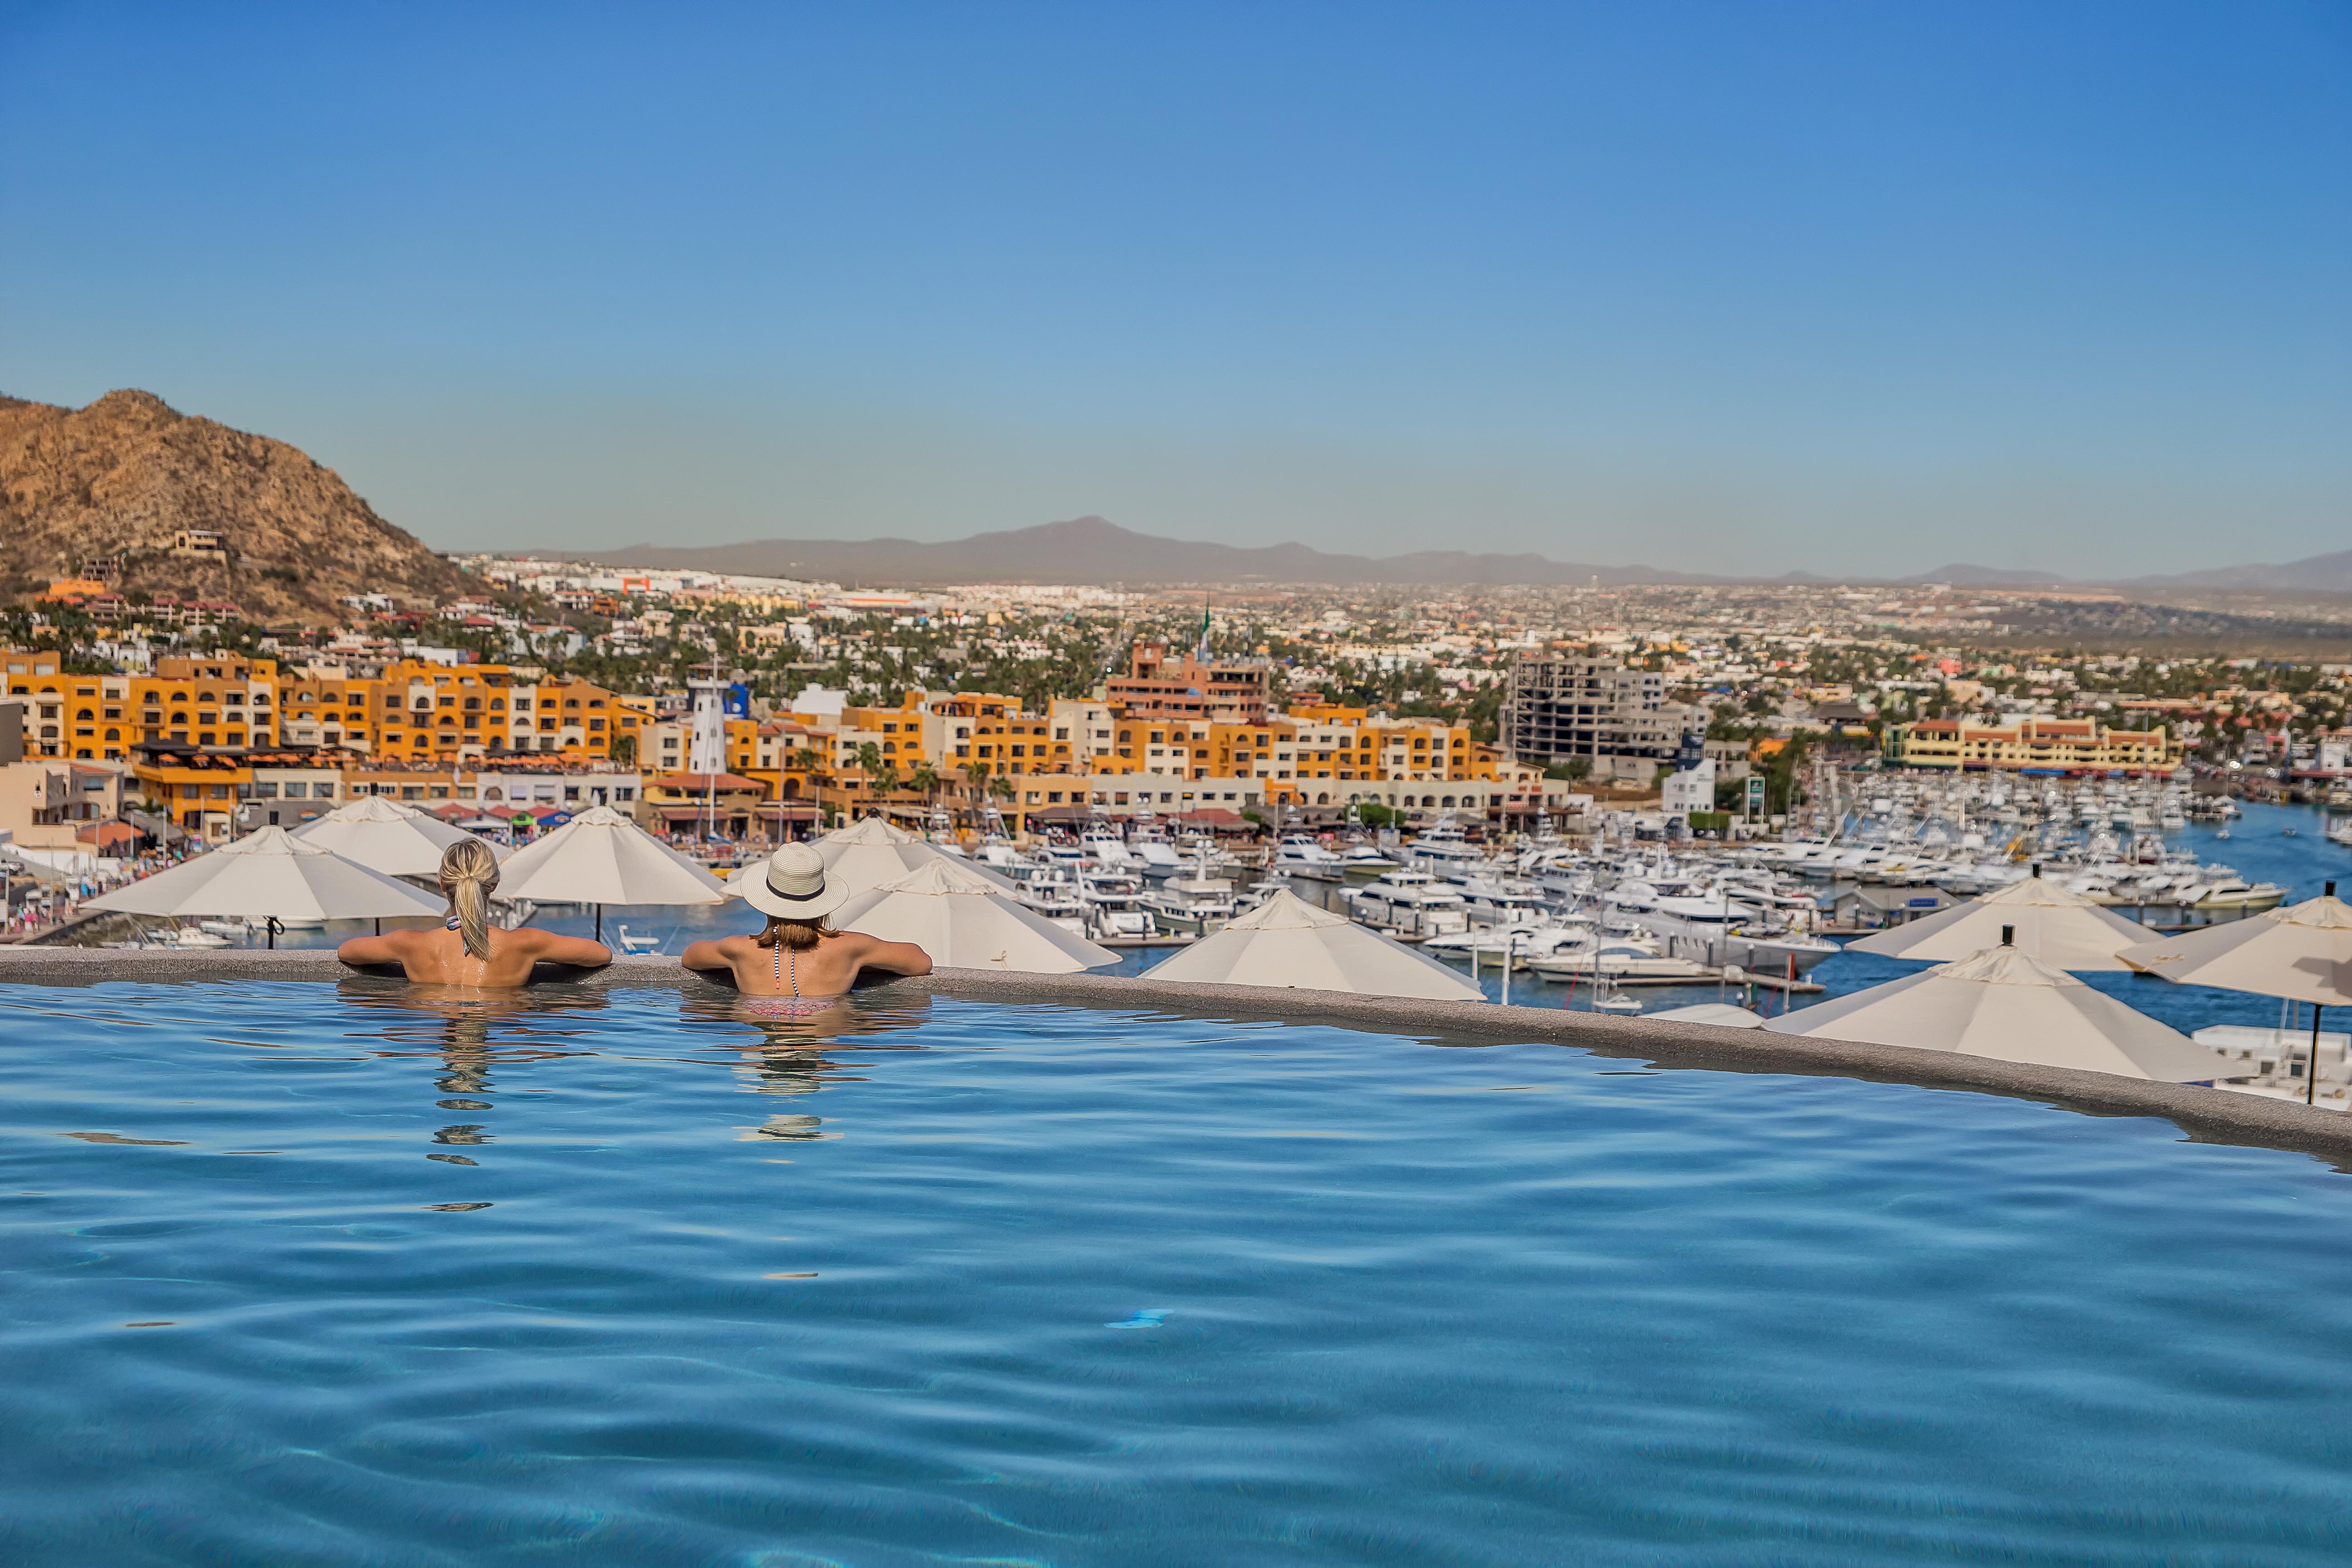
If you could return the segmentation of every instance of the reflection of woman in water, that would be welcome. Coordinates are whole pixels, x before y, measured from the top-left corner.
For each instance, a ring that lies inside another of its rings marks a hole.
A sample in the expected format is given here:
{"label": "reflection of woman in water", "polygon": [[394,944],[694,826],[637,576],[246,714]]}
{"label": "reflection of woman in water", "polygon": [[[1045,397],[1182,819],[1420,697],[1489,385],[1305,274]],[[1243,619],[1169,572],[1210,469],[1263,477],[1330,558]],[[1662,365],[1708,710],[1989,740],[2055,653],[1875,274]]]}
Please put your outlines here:
{"label": "reflection of woman in water", "polygon": [[828,883],[824,858],[808,844],[783,845],[746,885],[743,897],[768,919],[761,933],[693,942],[680,959],[688,970],[730,971],[739,990],[748,997],[765,998],[779,1016],[807,1016],[828,1009],[850,990],[863,969],[869,967],[908,977],[929,973],[929,956],[914,944],[888,942],[862,933],[834,931],[825,919],[847,899],[846,891]]}
{"label": "reflection of woman in water", "polygon": [[488,923],[488,898],[499,879],[496,859],[487,840],[470,837],[449,846],[442,859],[438,876],[450,910],[441,929],[409,930],[345,942],[337,954],[343,963],[356,966],[399,963],[412,982],[476,988],[521,986],[529,982],[535,963],[542,961],[584,968],[601,967],[611,963],[611,952],[601,943],[530,928],[502,931]]}

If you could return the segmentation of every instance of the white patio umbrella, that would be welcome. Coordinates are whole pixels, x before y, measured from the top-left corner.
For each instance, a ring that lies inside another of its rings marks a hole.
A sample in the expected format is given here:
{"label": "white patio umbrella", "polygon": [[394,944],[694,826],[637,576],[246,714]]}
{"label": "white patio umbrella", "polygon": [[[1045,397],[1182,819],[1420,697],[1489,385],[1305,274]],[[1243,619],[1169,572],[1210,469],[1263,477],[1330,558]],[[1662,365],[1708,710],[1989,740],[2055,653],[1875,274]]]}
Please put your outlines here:
{"label": "white patio umbrella", "polygon": [[609,806],[593,806],[515,854],[502,867],[497,898],[546,903],[585,903],[595,906],[598,940],[604,905],[692,905],[723,903],[728,894],[710,869],[659,841],[625,815]]}
{"label": "white patio umbrella", "polygon": [[2119,949],[2148,940],[2151,931],[2074,890],[2042,879],[2038,874],[1989,894],[1846,944],[1848,950],[1899,959],[1952,963],[1998,944],[2001,927],[2014,928],[2016,947],[2042,963],[2069,972],[2124,972],[2132,967],[2115,956]]}
{"label": "white patio umbrella", "polygon": [[2124,950],[2119,955],[2129,967],[2177,983],[2206,985],[2313,1004],[2313,1043],[2306,1079],[2306,1103],[2315,1103],[2320,1020],[2326,1005],[2352,1005],[2352,907],[2335,897],[2336,882],[2329,881],[2320,897],[2256,916],[2147,942]]}
{"label": "white patio umbrella", "polygon": [[1314,906],[1283,888],[1262,903],[1146,972],[1144,978],[1195,983],[1290,987],[1399,997],[1483,1001],[1485,993],[1473,982],[1438,961],[1336,913]]}
{"label": "white patio umbrella", "polygon": [[[950,856],[921,837],[893,826],[878,816],[870,816],[817,838],[814,846],[826,863],[828,883],[859,894],[898,880],[929,862],[946,860],[974,873],[1008,893],[1015,885],[999,874],[960,857]],[[765,875],[765,861],[756,861],[737,870],[728,880],[727,891],[739,897],[747,880]]]}
{"label": "white patio umbrella", "polygon": [[[360,796],[291,832],[293,837],[391,876],[433,878],[437,875],[442,855],[450,845],[475,836],[437,816],[392,801],[381,795]],[[492,843],[493,855],[503,860],[513,852],[509,847]]]}
{"label": "white patio umbrella", "polygon": [[992,969],[1037,973],[1065,973],[1117,963],[1118,955],[1038,915],[972,868],[940,856],[887,885],[853,897],[831,917],[835,928],[917,944],[940,966]]}
{"label": "white patio umbrella", "polygon": [[271,947],[280,922],[443,915],[445,902],[374,869],[300,840],[274,825],[171,868],[86,901],[83,908],[166,917],[198,916],[264,921]]}
{"label": "white patio umbrella", "polygon": [[1970,957],[1766,1021],[1762,1027],[1775,1033],[1937,1050],[2164,1081],[2208,1083],[2238,1071],[2225,1058],[2013,946],[1993,946]]}

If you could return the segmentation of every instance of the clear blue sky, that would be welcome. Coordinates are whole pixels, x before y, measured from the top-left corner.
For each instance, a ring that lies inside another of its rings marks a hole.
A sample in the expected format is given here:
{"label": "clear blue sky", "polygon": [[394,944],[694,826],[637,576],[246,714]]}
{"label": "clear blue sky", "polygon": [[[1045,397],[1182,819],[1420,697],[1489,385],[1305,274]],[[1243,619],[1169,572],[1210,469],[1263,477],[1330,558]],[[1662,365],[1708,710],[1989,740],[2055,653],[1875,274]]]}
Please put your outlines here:
{"label": "clear blue sky", "polygon": [[1955,559],[2095,574],[2291,558],[2352,543],[2352,9],[2335,4],[1037,5],[639,6],[16,4],[0,27],[0,392],[76,405],[119,385],[304,446],[401,523],[441,547],[904,534],[936,539],[1093,512],[1150,532],[1383,551],[1440,544],[1734,571],[1913,572]]}

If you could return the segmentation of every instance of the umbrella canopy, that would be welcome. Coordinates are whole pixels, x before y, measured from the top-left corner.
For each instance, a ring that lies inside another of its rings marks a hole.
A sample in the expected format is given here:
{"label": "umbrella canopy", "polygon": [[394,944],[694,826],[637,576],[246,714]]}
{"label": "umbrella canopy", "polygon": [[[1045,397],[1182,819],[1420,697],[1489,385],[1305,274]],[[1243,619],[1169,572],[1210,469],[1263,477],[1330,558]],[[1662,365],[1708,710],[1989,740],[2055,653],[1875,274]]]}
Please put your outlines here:
{"label": "umbrella canopy", "polygon": [[[972,872],[1002,890],[1012,891],[1014,884],[996,872],[975,866],[963,858],[950,855],[917,835],[902,830],[877,817],[868,817],[818,838],[814,845],[826,864],[828,882],[858,895],[899,880],[930,862],[946,860]],[[728,891],[739,896],[746,880],[765,876],[765,860],[741,867],[728,881]]]}
{"label": "umbrella canopy", "polygon": [[2119,949],[2148,940],[2148,928],[2119,915],[2078,892],[2034,876],[1981,897],[1847,944],[1847,950],[1901,959],[1951,963],[1999,944],[2001,926],[2014,927],[2014,946],[2044,964],[2072,972],[2123,972],[2132,967],[2115,956]]}
{"label": "umbrella canopy", "polygon": [[972,868],[940,856],[890,884],[854,897],[832,916],[834,927],[919,945],[940,966],[1064,974],[1118,963],[1118,955],[1036,914]]}
{"label": "umbrella canopy", "polygon": [[727,895],[709,869],[660,842],[626,816],[609,806],[592,806],[515,854],[503,865],[497,898],[537,902],[630,905],[686,905],[719,903]]}
{"label": "umbrella canopy", "polygon": [[2131,967],[2171,981],[2252,993],[2326,1006],[2352,1005],[2352,907],[2334,896],[2332,882],[2324,896],[2252,917],[2148,942],[2126,949],[2119,956]]}
{"label": "umbrella canopy", "polygon": [[1927,1049],[2173,1082],[2210,1082],[2244,1071],[2217,1053],[2014,947],[1995,946],[1967,958],[1764,1022],[1766,1031]]}
{"label": "umbrella canopy", "polygon": [[1146,972],[1145,978],[1182,982],[1291,987],[1390,996],[1467,1001],[1484,1000],[1483,991],[1466,977],[1441,963],[1334,912],[1316,907],[1283,888],[1263,903]]}
{"label": "umbrella canopy", "polygon": [[158,916],[239,917],[286,921],[443,915],[445,902],[376,870],[297,838],[279,826],[267,826],[209,853],[85,902],[83,908]]}
{"label": "umbrella canopy", "polygon": [[[358,797],[293,831],[293,837],[390,876],[431,878],[437,874],[444,851],[452,844],[474,837],[436,816],[374,795]],[[493,853],[503,859],[511,850],[493,845]]]}

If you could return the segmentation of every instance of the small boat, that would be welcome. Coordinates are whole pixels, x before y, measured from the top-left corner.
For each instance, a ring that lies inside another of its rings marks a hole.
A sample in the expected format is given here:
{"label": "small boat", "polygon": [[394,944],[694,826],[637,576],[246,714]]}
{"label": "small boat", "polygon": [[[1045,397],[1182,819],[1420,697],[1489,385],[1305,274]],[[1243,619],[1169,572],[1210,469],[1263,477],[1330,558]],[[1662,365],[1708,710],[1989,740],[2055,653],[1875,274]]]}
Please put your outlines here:
{"label": "small boat", "polygon": [[617,926],[617,942],[623,952],[628,953],[646,953],[657,952],[662,944],[662,939],[655,935],[632,933],[626,924]]}

